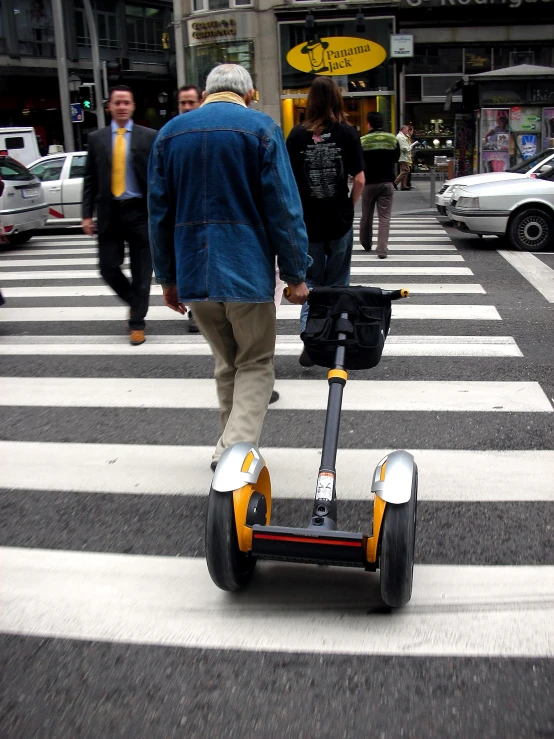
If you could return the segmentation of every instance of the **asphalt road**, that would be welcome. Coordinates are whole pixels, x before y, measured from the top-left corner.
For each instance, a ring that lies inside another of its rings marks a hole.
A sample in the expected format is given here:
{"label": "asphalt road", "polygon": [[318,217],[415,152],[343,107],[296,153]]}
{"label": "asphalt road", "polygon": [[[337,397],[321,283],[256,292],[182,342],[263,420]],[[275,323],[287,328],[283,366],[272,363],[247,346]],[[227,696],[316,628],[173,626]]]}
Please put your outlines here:
{"label": "asphalt road", "polygon": [[[344,411],[339,444],[339,522],[344,529],[368,531],[372,509],[364,488],[384,449],[405,448],[419,452],[420,478],[414,595],[404,611],[389,613],[378,600],[378,576],[350,570],[266,564],[245,593],[235,598],[216,591],[205,571],[203,534],[211,450],[217,436],[217,411],[203,382],[212,378],[213,362],[183,323],[164,316],[148,321],[148,343],[129,352],[116,299],[103,294],[94,266],[53,266],[26,251],[58,251],[61,259],[76,258],[69,250],[92,248],[80,235],[50,233],[0,255],[0,282],[7,304],[0,311],[1,430],[0,455],[0,735],[12,739],[78,737],[391,737],[554,737],[553,657],[554,653],[553,445],[554,343],[551,302],[497,251],[506,245],[446,230],[427,212],[428,192],[415,181],[416,191],[397,195],[389,252],[402,260],[371,261],[355,251],[353,282],[414,285],[409,311],[426,308],[426,318],[394,317],[385,355],[376,370],[352,373],[352,383],[363,383],[363,398],[378,398],[378,409]],[[298,366],[295,339],[298,324],[283,312],[278,320],[277,385],[282,399],[268,412],[261,441],[274,476],[274,523],[305,525],[325,416],[308,391],[317,388],[326,396],[325,370]],[[192,381],[197,397],[186,407],[164,401],[164,381]],[[113,402],[111,389],[116,381],[125,383],[126,405]],[[153,381],[146,408],[136,382]],[[462,256],[460,262],[440,262],[438,255]],[[535,258],[553,270],[552,254]],[[84,277],[66,277],[73,270],[91,272]],[[157,293],[150,304],[163,305]]]}

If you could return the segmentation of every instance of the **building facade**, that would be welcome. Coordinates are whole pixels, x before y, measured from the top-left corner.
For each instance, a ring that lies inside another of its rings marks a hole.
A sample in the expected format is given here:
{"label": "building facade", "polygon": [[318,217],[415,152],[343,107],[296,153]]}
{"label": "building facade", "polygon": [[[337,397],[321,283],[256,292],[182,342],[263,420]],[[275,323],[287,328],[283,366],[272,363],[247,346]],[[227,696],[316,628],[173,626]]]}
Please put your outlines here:
{"label": "building facade", "polygon": [[[55,41],[51,0],[0,0],[0,126],[17,125],[33,126],[44,145],[63,141]],[[158,129],[164,121],[159,100],[161,93],[172,94],[175,76],[171,72],[170,40],[172,4],[170,0],[92,0],[101,60],[105,63],[105,76],[108,86],[122,81],[133,88],[137,105],[135,120]],[[84,85],[75,95],[81,98],[105,93],[92,88],[93,79],[90,42],[82,0],[62,0],[68,72],[79,78]],[[85,142],[87,132],[96,128],[96,115],[86,111],[84,123],[76,125],[76,139]]]}
{"label": "building facade", "polygon": [[[383,113],[389,130],[396,131],[402,122],[412,123],[418,143],[414,151],[415,168],[424,171],[433,164],[435,156],[454,157],[462,139],[467,145],[459,154],[467,173],[477,166],[471,139],[475,134],[474,110],[462,96],[461,88],[452,92],[453,87],[468,76],[524,64],[554,67],[554,0],[393,0],[369,3],[298,0],[278,4],[272,0],[181,0],[186,81],[203,87],[208,72],[216,62],[232,61],[244,64],[252,74],[259,96],[257,105],[282,125],[285,133],[303,118],[308,88],[315,74],[332,74],[342,90],[351,123],[364,134],[366,113],[373,109]],[[392,58],[391,52],[392,36],[412,36],[413,56]],[[554,93],[544,87],[545,103],[554,105]]]}

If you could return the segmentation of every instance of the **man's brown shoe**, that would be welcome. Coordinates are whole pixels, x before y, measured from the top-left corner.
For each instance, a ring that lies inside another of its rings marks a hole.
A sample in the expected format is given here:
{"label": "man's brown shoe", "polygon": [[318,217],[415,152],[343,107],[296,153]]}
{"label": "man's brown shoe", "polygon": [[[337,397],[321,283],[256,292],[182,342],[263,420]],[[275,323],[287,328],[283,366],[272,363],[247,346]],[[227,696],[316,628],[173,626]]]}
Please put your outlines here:
{"label": "man's brown shoe", "polygon": [[137,346],[145,342],[145,334],[144,330],[138,330],[134,329],[136,330],[131,330],[130,337],[130,341],[131,345]]}

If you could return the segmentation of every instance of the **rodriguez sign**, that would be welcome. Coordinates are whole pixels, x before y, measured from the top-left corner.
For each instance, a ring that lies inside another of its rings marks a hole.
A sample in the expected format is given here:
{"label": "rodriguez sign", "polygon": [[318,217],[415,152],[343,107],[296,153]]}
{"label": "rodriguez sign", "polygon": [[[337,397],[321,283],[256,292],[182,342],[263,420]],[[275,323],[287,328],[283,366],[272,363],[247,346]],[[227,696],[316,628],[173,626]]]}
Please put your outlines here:
{"label": "rodriguez sign", "polygon": [[291,49],[287,54],[286,59],[289,65],[298,70],[307,73],[327,75],[340,75],[357,74],[375,68],[384,62],[387,56],[385,48],[378,44],[365,38],[349,37],[326,37],[303,42]]}

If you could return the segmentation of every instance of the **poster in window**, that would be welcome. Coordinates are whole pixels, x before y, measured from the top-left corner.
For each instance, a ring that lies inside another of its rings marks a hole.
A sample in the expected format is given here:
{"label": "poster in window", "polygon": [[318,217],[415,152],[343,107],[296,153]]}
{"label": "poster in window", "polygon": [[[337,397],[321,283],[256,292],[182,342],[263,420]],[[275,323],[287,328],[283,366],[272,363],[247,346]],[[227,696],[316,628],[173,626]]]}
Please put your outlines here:
{"label": "poster in window", "polygon": [[543,134],[543,148],[554,147],[554,108],[543,108],[543,124],[542,128]]}
{"label": "poster in window", "polygon": [[538,137],[537,134],[522,134],[520,138],[520,144],[521,154],[524,160],[530,159],[532,157],[537,153],[537,141]]}
{"label": "poster in window", "polygon": [[509,151],[482,151],[482,171],[487,173],[494,172],[503,172],[507,170],[509,166]]}
{"label": "poster in window", "polygon": [[483,152],[488,151],[508,151],[510,140],[510,112],[509,108],[483,108],[481,114],[482,148]]}

